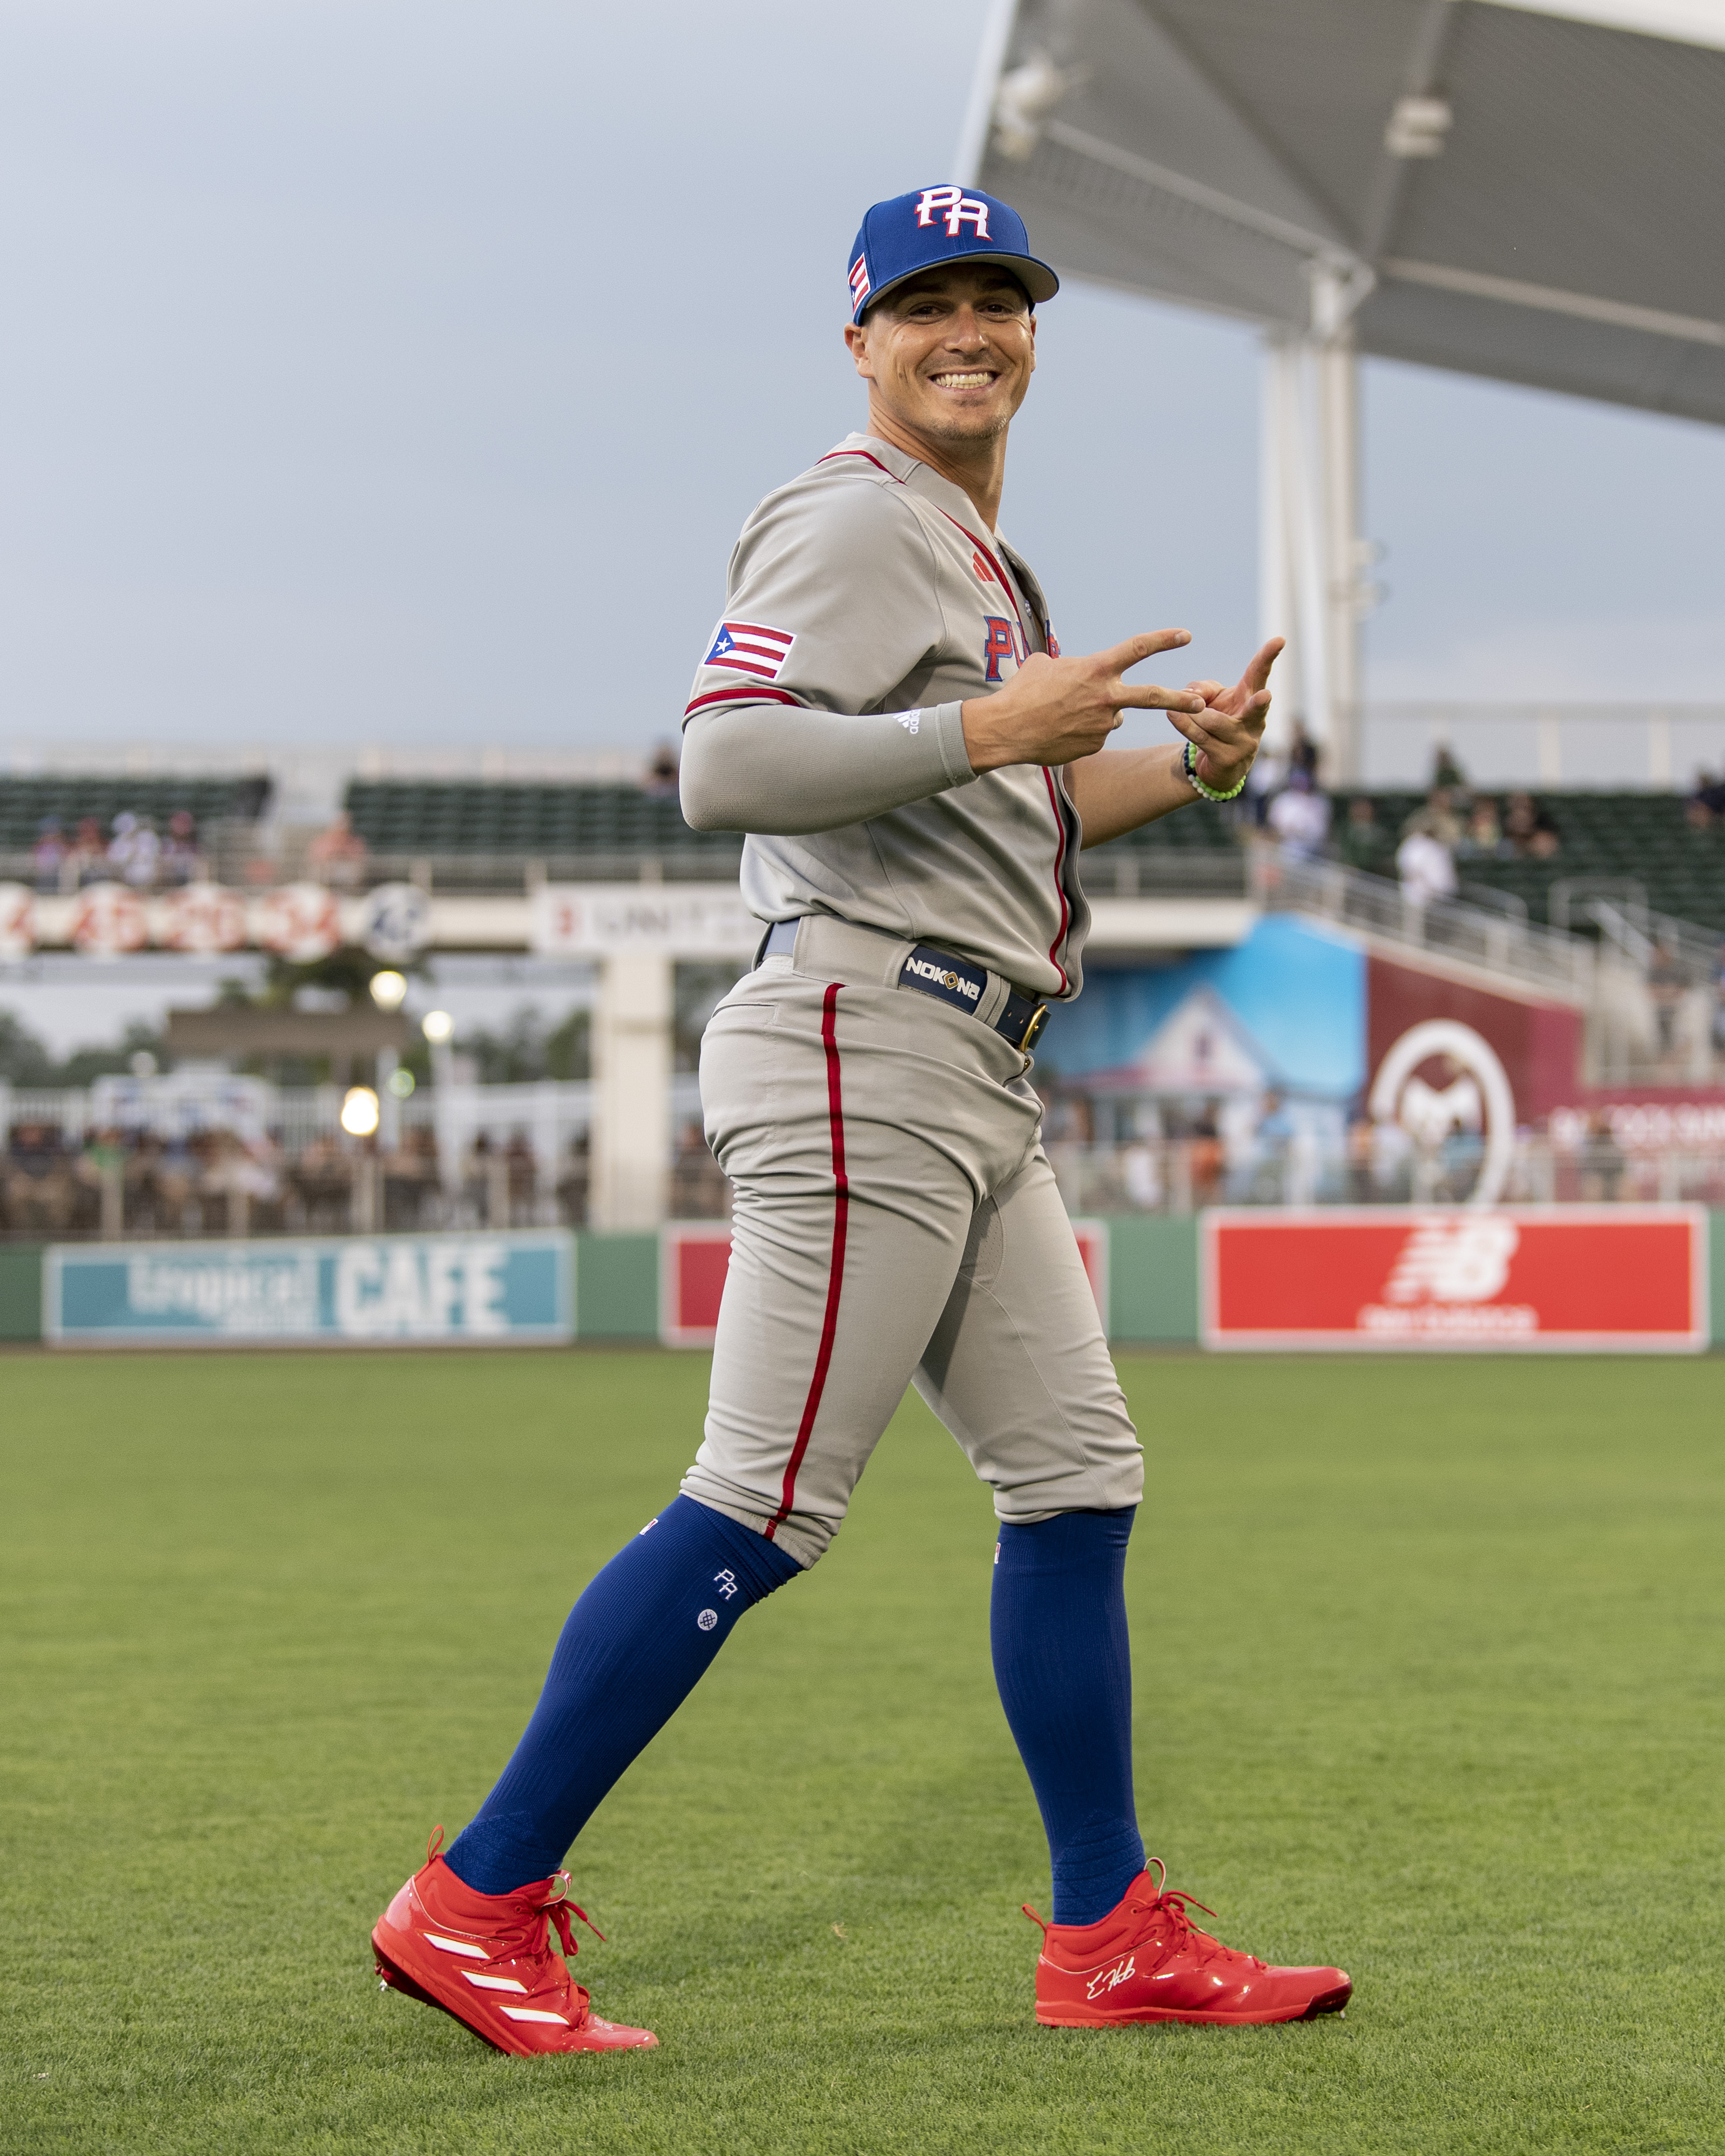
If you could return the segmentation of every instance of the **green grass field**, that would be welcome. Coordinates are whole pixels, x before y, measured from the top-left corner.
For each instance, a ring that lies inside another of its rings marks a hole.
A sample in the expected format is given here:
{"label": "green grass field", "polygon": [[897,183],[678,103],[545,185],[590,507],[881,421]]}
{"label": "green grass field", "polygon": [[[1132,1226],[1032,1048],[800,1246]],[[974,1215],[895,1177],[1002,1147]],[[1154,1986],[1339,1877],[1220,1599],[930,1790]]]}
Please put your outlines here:
{"label": "green grass field", "polygon": [[465,1821],[521,1728],[567,1604],[593,1569],[671,1493],[698,1430],[706,1363],[695,1356],[522,1352],[490,1355],[13,1357],[3,1363],[3,2054],[0,2146],[8,2151],[859,2151],[1435,2152],[1724,2148],[1723,1383],[1717,1362],[1135,1358],[1122,1368],[1152,1464],[1131,1558],[1141,1816],[1173,1879],[1219,1910],[1220,1935],[1275,1958],[1342,1962],[1358,1986],[1346,2020],[1266,2029],[1041,2032],[1030,2019],[1035,1936],[1017,1905],[1047,1896],[1046,1849],[988,1675],[989,1507],[956,1449],[914,1400],[889,1431],[828,1560],[748,1618],[699,1691],[614,1793],[575,1852],[576,1892],[612,1939],[579,1958],[601,2010],[658,2029],[654,2054],[511,2061],[374,1982],[367,1932],[436,1823]]}

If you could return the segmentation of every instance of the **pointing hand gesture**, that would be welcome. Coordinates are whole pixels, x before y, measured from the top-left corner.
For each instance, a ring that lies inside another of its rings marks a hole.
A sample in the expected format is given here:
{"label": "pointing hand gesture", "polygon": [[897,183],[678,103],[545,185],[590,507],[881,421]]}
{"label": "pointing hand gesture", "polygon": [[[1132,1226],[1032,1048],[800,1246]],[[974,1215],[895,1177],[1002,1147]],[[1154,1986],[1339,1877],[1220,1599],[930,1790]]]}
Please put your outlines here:
{"label": "pointing hand gesture", "polygon": [[[1171,723],[1199,749],[1198,777],[1216,791],[1230,792],[1250,769],[1260,744],[1271,699],[1267,685],[1271,668],[1285,645],[1279,636],[1266,643],[1252,659],[1237,685],[1226,690],[1215,680],[1200,680],[1187,684],[1188,700],[1167,700]],[[1192,698],[1201,699],[1201,708],[1192,710]]]}
{"label": "pointing hand gesture", "polygon": [[[1131,668],[1157,654],[1185,645],[1191,639],[1183,629],[1136,635],[1106,652],[1054,659],[1034,654],[1022,664],[1014,679],[995,694],[965,701],[960,712],[969,761],[978,773],[1016,763],[1061,766],[1088,757],[1101,747],[1127,709],[1167,709],[1178,726],[1206,728],[1199,745],[1209,752],[1212,730],[1227,722],[1261,734],[1267,693],[1252,711],[1246,710],[1268,670],[1281,644],[1266,645],[1231,697],[1246,694],[1239,718],[1210,701],[1210,690],[1220,696],[1219,684],[1197,682],[1183,690],[1129,684],[1122,678]],[[1227,737],[1216,733],[1219,752]]]}

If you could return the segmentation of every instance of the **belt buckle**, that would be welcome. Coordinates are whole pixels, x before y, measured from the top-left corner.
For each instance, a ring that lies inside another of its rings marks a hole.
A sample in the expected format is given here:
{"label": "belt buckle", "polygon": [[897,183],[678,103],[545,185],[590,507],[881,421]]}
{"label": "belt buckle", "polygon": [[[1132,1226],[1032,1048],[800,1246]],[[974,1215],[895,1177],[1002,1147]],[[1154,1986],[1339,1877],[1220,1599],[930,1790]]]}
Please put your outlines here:
{"label": "belt buckle", "polygon": [[1014,1044],[1019,1052],[1029,1055],[1045,1028],[1048,1019],[1048,1004],[1039,1002],[1028,1020],[1019,1040]]}

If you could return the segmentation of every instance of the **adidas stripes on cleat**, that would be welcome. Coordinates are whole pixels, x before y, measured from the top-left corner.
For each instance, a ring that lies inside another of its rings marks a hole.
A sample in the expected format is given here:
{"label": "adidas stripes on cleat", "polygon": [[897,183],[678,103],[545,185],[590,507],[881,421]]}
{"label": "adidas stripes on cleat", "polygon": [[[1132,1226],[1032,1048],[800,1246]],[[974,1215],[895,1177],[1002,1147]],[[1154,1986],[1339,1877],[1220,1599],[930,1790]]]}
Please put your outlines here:
{"label": "adidas stripes on cleat", "polygon": [[398,1892],[372,1933],[377,1973],[384,1985],[444,2010],[500,2051],[518,2056],[655,2046],[658,2040],[650,2031],[609,2023],[592,2013],[588,1990],[572,1980],[565,1961],[550,1945],[552,1928],[571,1960],[577,1951],[570,1919],[577,1916],[601,1938],[583,1912],[568,1899],[568,1875],[562,1871],[504,1895],[489,1897],[470,1889],[437,1853],[443,1836],[439,1827],[428,1842],[427,1863]]}
{"label": "adidas stripes on cleat", "polygon": [[1159,1877],[1153,1887],[1147,1871],[1137,1876],[1115,1910],[1088,1928],[1046,1924],[1025,1904],[1024,1913],[1044,1928],[1044,1943],[1036,1970],[1036,2020],[1049,2026],[1101,2026],[1168,2020],[1205,2024],[1260,2024],[1309,2019],[1345,2010],[1352,1993],[1351,1979],[1341,1969],[1326,1967],[1278,1967],[1227,1947],[1193,1924],[1189,1910],[1204,1907],[1180,1890],[1165,1891],[1165,1867],[1153,1857]]}

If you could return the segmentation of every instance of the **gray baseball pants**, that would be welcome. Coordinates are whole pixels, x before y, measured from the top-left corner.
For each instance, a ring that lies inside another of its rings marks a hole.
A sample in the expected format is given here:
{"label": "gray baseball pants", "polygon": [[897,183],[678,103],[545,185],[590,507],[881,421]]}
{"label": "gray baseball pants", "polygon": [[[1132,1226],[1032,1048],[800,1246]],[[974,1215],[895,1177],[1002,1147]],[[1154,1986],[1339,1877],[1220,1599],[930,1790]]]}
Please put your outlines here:
{"label": "gray baseball pants", "polygon": [[[718,1324],[704,1442],[681,1487],[690,1496],[772,1537],[804,1567],[818,1560],[844,1518],[852,1490],[908,1383],[913,1383],[992,1489],[999,1519],[1030,1524],[1063,1512],[1128,1507],[1142,1495],[1142,1453],[1117,1379],[1086,1272],[1039,1134],[1040,1106],[1027,1077],[1029,1060],[978,1017],[895,983],[911,943],[819,916],[804,918],[792,955],[768,959],[738,983],[708,1024],[700,1066],[706,1138],[734,1188],[732,1255]],[[983,1013],[1003,1002],[1007,987],[991,978]]]}

